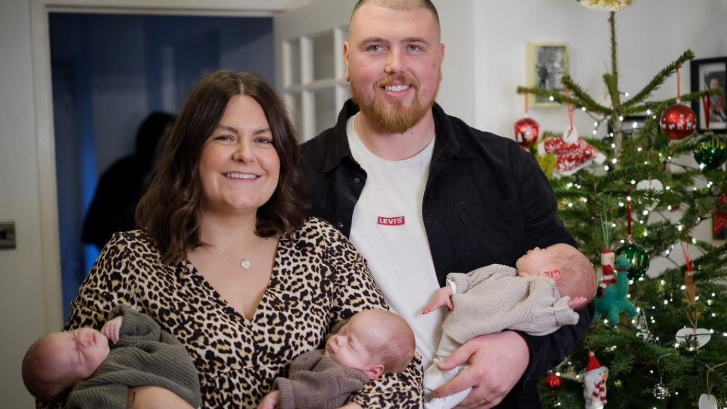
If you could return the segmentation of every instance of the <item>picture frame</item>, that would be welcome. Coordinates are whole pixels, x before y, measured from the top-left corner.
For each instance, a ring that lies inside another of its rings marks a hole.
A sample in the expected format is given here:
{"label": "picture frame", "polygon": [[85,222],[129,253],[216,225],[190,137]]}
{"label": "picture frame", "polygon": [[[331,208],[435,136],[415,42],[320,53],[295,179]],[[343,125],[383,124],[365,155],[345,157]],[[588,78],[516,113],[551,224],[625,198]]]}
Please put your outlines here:
{"label": "picture frame", "polygon": [[[727,57],[714,58],[694,60],[690,61],[690,82],[692,92],[713,88],[718,86],[727,92],[727,62]],[[709,127],[712,132],[719,133],[727,133],[727,93],[720,95],[715,95],[710,97]],[[692,108],[697,115],[697,131],[701,133],[707,130],[705,118],[706,113],[704,108],[703,101],[692,101]]]}
{"label": "picture frame", "polygon": [[[560,93],[564,93],[564,87],[560,81],[565,74],[569,74],[569,47],[567,43],[545,43],[531,42],[526,44],[526,62],[527,86],[531,88],[539,88]],[[550,101],[548,97],[534,96],[530,102],[531,106],[536,107],[549,107],[560,106],[560,104]]]}

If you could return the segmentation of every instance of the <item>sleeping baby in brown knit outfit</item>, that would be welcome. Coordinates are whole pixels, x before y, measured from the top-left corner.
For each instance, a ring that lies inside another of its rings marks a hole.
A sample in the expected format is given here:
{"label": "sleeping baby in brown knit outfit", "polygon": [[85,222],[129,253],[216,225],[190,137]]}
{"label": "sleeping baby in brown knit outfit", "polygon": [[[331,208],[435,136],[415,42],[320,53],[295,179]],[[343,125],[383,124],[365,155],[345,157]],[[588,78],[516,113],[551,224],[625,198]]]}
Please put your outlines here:
{"label": "sleeping baby in brown knit outfit", "polygon": [[596,293],[596,274],[587,257],[570,245],[561,243],[542,249],[535,247],[516,261],[516,268],[495,264],[480,268],[467,273],[451,273],[446,276],[448,284],[437,291],[434,301],[423,310],[424,315],[446,305],[451,311],[442,323],[443,335],[432,364],[424,373],[424,409],[452,409],[468,395],[469,389],[441,398],[435,398],[432,392],[455,377],[468,367],[464,365],[445,372],[437,366],[469,339],[482,335],[502,331],[506,329],[522,331],[537,336],[550,334],[562,326],[577,324],[579,317],[575,310],[585,307]]}
{"label": "sleeping baby in brown knit outfit", "polygon": [[414,355],[415,349],[415,338],[411,329],[404,319],[395,314],[385,310],[365,310],[354,315],[336,332],[329,336],[324,349],[314,350],[303,354],[292,361],[289,378],[276,378],[275,383],[275,390],[269,393],[260,404],[259,409],[301,409],[308,408],[333,409],[343,405],[351,393],[361,390],[366,383],[386,373],[399,373],[407,367]]}

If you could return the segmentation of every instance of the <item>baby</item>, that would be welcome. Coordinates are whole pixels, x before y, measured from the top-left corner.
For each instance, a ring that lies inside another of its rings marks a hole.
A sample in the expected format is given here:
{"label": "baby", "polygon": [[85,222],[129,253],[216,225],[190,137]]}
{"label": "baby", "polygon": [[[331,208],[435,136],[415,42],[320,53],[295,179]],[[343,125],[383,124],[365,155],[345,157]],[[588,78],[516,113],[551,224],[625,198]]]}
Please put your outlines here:
{"label": "baby", "polygon": [[451,310],[443,323],[443,335],[433,363],[424,373],[425,409],[441,409],[454,407],[466,397],[470,389],[442,398],[432,398],[433,391],[453,378],[467,367],[463,365],[448,372],[442,372],[437,365],[444,360],[469,339],[482,335],[509,329],[522,331],[532,335],[540,336],[550,334],[562,326],[577,324],[579,316],[575,311],[585,306],[592,300],[596,290],[596,275],[590,261],[575,248],[566,244],[556,244],[544,249],[534,248],[516,261],[516,268],[496,264],[480,268],[469,273],[450,273],[447,277],[448,285],[438,290],[434,301],[423,310],[424,315],[445,305]]}
{"label": "baby", "polygon": [[403,371],[413,358],[415,351],[415,338],[411,329],[404,319],[395,314],[385,310],[366,310],[353,315],[349,321],[334,328],[326,343],[325,348],[304,353],[292,361],[289,378],[275,378],[275,390],[269,393],[260,404],[259,409],[337,408],[343,405],[351,393],[361,390],[366,383],[386,373],[397,373]]}
{"label": "baby", "polygon": [[[33,396],[44,402],[54,402],[67,395],[66,408],[127,408],[129,389],[138,386],[156,386],[164,388],[174,393],[196,408],[202,404],[198,374],[193,361],[182,344],[170,334],[162,330],[153,319],[126,306],[117,306],[111,313],[111,320],[106,323],[100,332],[90,327],[85,327],[69,331],[51,333],[44,336],[31,345],[22,362],[22,376],[26,387]],[[109,340],[115,344],[112,349],[109,345]]]}

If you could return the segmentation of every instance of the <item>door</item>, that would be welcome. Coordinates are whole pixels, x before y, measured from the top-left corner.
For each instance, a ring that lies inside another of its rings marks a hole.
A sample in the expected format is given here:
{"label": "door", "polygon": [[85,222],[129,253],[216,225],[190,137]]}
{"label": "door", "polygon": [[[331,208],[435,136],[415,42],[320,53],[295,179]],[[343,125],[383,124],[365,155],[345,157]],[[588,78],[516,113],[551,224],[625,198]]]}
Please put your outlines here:
{"label": "door", "polygon": [[334,125],[339,111],[343,104],[350,96],[350,88],[345,79],[345,64],[343,56],[343,43],[347,40],[349,20],[356,0],[320,0],[310,5],[276,15],[274,21],[275,50],[277,59],[277,79],[278,89],[291,111],[301,141],[309,140],[322,131]]}

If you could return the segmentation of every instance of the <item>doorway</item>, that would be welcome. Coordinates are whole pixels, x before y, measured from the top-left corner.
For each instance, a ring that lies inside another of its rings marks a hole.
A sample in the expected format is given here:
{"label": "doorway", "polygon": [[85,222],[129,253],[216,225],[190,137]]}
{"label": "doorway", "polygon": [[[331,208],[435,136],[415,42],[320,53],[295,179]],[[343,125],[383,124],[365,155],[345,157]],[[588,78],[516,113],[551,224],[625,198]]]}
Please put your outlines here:
{"label": "doorway", "polygon": [[[207,17],[118,14],[66,13],[50,12],[49,18],[56,174],[60,247],[63,318],[69,317],[71,303],[77,294],[80,285],[100,251],[95,245],[81,243],[80,239],[84,218],[96,191],[98,180],[117,160],[134,154],[137,129],[150,112],[178,113],[187,95],[202,76],[217,69],[256,72],[275,85],[273,24],[272,17]],[[109,211],[108,218],[118,217]]]}

